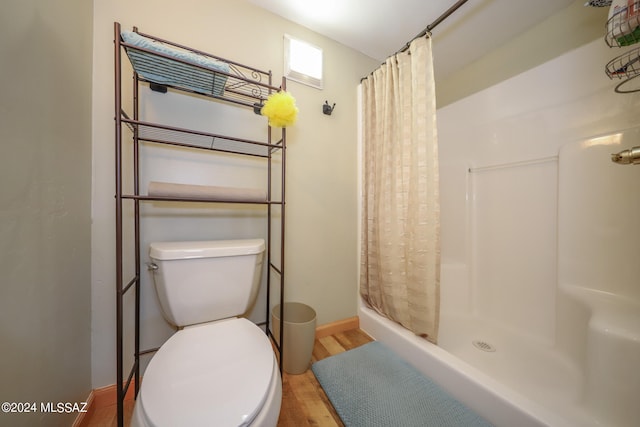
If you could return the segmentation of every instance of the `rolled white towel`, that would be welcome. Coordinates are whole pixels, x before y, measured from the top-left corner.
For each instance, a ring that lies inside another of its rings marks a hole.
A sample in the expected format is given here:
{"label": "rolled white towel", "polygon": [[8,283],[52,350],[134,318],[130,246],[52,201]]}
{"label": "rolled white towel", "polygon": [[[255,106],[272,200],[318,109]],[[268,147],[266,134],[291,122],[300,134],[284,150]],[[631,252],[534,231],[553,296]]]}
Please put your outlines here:
{"label": "rolled white towel", "polygon": [[242,188],[200,185],[182,184],[150,181],[148,188],[148,195],[152,197],[156,196],[161,197],[191,198],[226,201],[240,201],[263,202],[267,201],[267,195],[265,190],[254,188]]}

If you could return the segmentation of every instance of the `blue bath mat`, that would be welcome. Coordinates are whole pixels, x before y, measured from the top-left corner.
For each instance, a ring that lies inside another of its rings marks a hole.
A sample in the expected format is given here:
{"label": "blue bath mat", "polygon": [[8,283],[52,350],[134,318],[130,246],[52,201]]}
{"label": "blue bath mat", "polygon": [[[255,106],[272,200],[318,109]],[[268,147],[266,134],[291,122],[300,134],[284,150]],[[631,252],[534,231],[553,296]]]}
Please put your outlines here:
{"label": "blue bath mat", "polygon": [[382,344],[378,342],[372,342],[359,347],[316,362],[311,366],[314,373],[346,427],[452,427],[491,426],[488,422],[452,397]]}

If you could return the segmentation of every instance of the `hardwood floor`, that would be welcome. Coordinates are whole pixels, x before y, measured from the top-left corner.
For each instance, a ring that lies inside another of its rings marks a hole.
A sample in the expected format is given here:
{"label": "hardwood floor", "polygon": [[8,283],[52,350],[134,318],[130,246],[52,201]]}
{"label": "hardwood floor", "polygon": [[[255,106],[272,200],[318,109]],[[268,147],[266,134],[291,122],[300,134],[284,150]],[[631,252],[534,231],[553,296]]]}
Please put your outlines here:
{"label": "hardwood floor", "polygon": [[[278,427],[335,426],[344,426],[310,368],[304,374],[296,375],[283,374],[283,398]],[[314,362],[370,342],[372,339],[361,330],[356,329],[338,333],[315,340],[312,361]]]}
{"label": "hardwood floor", "polygon": [[[344,426],[310,368],[305,373],[298,375],[283,374],[283,398],[278,427],[297,427],[318,426],[323,427]],[[358,328],[323,337],[315,340],[312,362],[355,348],[372,341],[372,339]],[[112,405],[96,410],[89,419],[82,423],[82,427],[116,427],[116,405]],[[125,402],[125,425],[128,427],[133,410],[133,402]]]}

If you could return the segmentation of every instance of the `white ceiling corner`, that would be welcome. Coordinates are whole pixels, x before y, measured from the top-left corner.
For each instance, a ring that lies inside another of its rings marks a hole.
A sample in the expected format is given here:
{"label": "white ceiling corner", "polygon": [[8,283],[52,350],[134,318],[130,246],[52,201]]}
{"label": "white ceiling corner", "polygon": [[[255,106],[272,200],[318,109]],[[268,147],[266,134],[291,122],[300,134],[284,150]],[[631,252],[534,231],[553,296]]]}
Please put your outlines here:
{"label": "white ceiling corner", "polygon": [[[456,2],[454,0],[252,0],[246,1],[339,42],[375,59],[382,61],[400,49]],[[434,65],[436,76],[449,74],[474,61],[562,9],[570,5],[574,0],[470,0],[433,30]]]}

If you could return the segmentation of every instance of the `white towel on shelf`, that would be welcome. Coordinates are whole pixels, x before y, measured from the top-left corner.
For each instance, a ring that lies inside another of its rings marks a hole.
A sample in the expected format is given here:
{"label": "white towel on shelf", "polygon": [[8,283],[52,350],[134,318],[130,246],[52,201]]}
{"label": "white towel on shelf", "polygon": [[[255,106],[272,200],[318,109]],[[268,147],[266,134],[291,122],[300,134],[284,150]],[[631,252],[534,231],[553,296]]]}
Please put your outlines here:
{"label": "white towel on shelf", "polygon": [[191,198],[226,201],[238,201],[265,202],[268,198],[265,190],[254,188],[242,188],[200,185],[182,184],[150,181],[148,188],[148,195],[152,197],[162,197]]}

